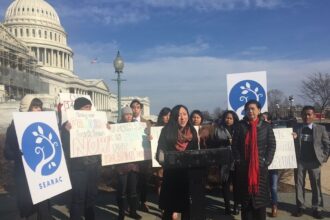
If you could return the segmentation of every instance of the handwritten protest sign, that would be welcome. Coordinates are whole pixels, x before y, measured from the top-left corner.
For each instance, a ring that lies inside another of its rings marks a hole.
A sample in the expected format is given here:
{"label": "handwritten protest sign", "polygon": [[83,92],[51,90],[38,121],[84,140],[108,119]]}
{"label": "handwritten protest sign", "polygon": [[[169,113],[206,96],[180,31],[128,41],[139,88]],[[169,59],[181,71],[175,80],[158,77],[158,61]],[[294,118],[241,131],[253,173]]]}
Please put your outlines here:
{"label": "handwritten protest sign", "polygon": [[107,151],[106,149],[110,144],[110,138],[109,131],[106,126],[107,122],[106,112],[90,111],[78,111],[68,110],[67,113],[68,121],[71,123],[72,127],[70,131],[70,158],[78,157],[95,155],[100,154]]}
{"label": "handwritten protest sign", "polygon": [[91,99],[89,95],[78,94],[72,93],[59,93],[58,100],[58,111],[62,112],[61,113],[61,124],[62,124],[67,121],[67,111],[70,110],[74,110],[74,102],[77,98],[82,97],[83,97],[91,101],[92,105],[92,109],[93,111],[96,110]]}
{"label": "handwritten protest sign", "polygon": [[161,131],[163,127],[162,126],[160,127],[151,127],[151,134],[152,138],[151,143],[151,147],[152,163],[152,167],[161,167],[161,166],[156,159],[156,154],[158,143],[159,138]]}
{"label": "handwritten protest sign", "polygon": [[55,112],[15,112],[13,115],[19,147],[22,153],[22,160],[32,200],[33,204],[35,204],[71,189],[71,183],[68,173],[57,123]]}
{"label": "handwritten protest sign", "polygon": [[115,164],[132,162],[136,161],[149,160],[151,159],[151,155],[150,142],[147,135],[145,131],[147,127],[146,123],[132,122],[133,123],[112,124],[109,134],[110,136],[110,145],[102,156],[102,166]]}
{"label": "handwritten protest sign", "polygon": [[269,167],[269,169],[284,169],[297,168],[297,164],[295,152],[294,142],[292,134],[292,128],[280,128],[276,129],[273,129],[276,140],[276,150],[273,161]]}

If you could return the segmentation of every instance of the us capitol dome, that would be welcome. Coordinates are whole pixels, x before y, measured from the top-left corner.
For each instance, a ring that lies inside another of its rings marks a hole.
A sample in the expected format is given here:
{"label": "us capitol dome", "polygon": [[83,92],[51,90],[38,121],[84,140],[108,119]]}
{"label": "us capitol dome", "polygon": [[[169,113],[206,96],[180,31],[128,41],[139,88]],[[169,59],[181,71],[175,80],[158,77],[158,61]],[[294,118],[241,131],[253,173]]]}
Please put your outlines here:
{"label": "us capitol dome", "polygon": [[59,16],[55,10],[50,4],[43,0],[14,0],[8,8],[5,14],[4,24],[12,35],[26,44],[30,49],[43,69],[55,73],[59,72],[74,77],[73,70],[73,53],[71,48],[67,44],[67,35],[60,22]]}
{"label": "us capitol dome", "polygon": [[[0,112],[3,105],[11,101],[17,102],[27,94],[38,94],[38,98],[42,94],[49,98],[42,101],[52,103],[49,108],[53,109],[57,105],[62,101],[58,98],[62,95],[67,95],[72,98],[75,95],[88,95],[91,99],[97,110],[104,111],[110,114],[113,122],[118,113],[117,100],[117,95],[111,92],[109,86],[105,83],[103,79],[81,79],[74,73],[73,62],[73,51],[67,44],[67,34],[61,24],[59,16],[53,7],[44,0],[14,0],[9,6],[6,11],[3,22],[0,22]],[[144,104],[144,116],[150,115],[150,103],[148,97],[122,97],[122,106],[128,104],[132,99],[137,98]],[[1,129],[1,119],[0,121],[0,131]]]}

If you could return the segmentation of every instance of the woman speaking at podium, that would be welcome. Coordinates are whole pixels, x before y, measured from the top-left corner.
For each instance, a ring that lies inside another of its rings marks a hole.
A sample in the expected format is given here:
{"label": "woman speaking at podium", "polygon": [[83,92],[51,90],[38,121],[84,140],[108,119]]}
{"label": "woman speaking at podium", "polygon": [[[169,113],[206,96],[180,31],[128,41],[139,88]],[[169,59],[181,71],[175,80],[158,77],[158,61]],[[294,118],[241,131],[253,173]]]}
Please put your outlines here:
{"label": "woman speaking at podium", "polygon": [[[192,206],[193,204],[194,213],[203,213],[204,205],[196,205],[199,199],[191,196],[191,192],[195,189],[191,188],[192,177],[191,176],[191,171],[187,168],[164,168],[163,180],[161,188],[159,206],[164,211],[162,220],[172,220],[172,215],[174,212],[181,213],[181,220],[200,219],[202,218],[196,218],[195,214],[191,214]],[[197,133],[193,126],[189,120],[189,116],[188,109],[182,105],[176,105],[171,111],[171,116],[169,122],[162,130],[159,138],[156,158],[160,164],[164,164],[164,152],[176,151],[180,152],[188,150],[198,150],[198,140]]]}

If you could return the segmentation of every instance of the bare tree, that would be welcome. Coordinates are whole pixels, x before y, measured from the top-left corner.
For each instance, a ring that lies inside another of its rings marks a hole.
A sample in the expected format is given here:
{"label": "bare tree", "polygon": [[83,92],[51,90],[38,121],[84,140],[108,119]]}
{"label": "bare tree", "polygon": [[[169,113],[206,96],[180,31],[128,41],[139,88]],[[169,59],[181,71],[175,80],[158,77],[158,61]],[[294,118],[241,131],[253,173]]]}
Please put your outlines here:
{"label": "bare tree", "polygon": [[324,109],[330,105],[330,74],[328,73],[324,73],[318,72],[320,73],[315,73],[308,76],[306,80],[302,80],[302,85],[300,89],[303,98],[308,100],[312,102],[315,106],[319,107],[322,114],[324,111]]}
{"label": "bare tree", "polygon": [[213,112],[213,118],[216,119],[220,118],[223,112],[223,111],[220,107],[216,107]]}
{"label": "bare tree", "polygon": [[283,103],[285,99],[284,93],[281,91],[277,89],[272,89],[267,92],[268,104],[268,108],[270,113],[275,115],[278,116],[281,107],[282,109],[283,107]]}

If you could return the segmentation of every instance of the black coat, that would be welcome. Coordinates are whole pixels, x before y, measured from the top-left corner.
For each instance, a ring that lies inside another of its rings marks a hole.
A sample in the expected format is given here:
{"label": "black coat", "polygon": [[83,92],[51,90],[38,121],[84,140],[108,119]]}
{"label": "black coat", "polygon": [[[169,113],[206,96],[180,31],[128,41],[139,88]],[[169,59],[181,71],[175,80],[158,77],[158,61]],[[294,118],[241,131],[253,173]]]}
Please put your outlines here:
{"label": "black coat", "polygon": [[36,206],[32,204],[32,199],[30,194],[28,185],[26,177],[24,170],[22,159],[22,153],[19,147],[17,138],[16,131],[13,121],[7,129],[6,137],[4,153],[6,160],[13,160],[15,164],[14,177],[16,188],[18,206],[20,213],[20,217],[27,217],[33,214],[36,210]]}
{"label": "black coat", "polygon": [[[184,169],[180,168],[176,169],[168,169],[164,168],[163,181],[161,187],[159,206],[161,209],[168,210],[175,212],[181,212],[189,210],[189,202],[190,194],[191,189],[189,189],[190,181],[190,173],[189,169]],[[169,129],[168,127],[164,127],[162,130],[159,138],[157,152],[161,150],[164,152],[169,151],[177,151],[174,145],[169,143],[166,137],[166,135]],[[192,129],[193,137],[192,141],[189,142],[186,150],[194,150],[198,149],[198,144],[197,133],[195,129]]]}
{"label": "black coat", "polygon": [[258,208],[266,206],[270,200],[269,195],[268,172],[268,167],[271,163],[273,159],[275,153],[276,147],[276,143],[274,134],[271,125],[267,122],[261,120],[257,126],[257,140],[259,160],[259,193],[256,195],[249,195],[248,190],[248,184],[247,180],[248,174],[248,166],[249,162],[245,158],[245,138],[247,133],[250,126],[246,120],[242,120],[237,128],[236,132],[233,138],[233,155],[236,161],[239,161],[236,167],[237,171],[238,186],[238,190],[240,191],[242,206],[246,207],[251,201],[254,208]]}

